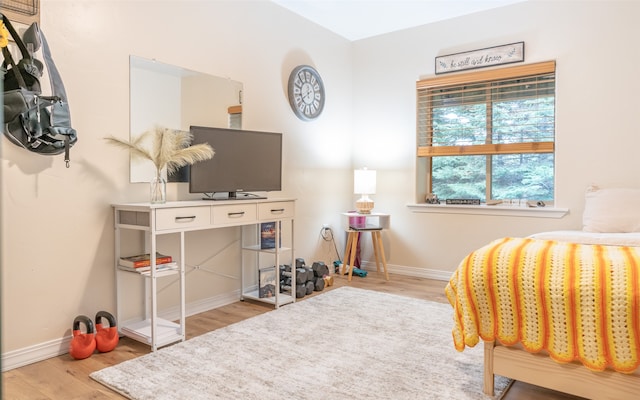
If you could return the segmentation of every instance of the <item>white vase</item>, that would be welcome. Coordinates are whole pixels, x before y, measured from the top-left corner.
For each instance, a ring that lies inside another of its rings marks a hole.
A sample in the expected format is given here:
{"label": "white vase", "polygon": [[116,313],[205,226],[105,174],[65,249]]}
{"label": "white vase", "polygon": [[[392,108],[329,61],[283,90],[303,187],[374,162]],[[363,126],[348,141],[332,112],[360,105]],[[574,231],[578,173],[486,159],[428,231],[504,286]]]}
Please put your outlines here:
{"label": "white vase", "polygon": [[162,204],[166,202],[166,181],[159,175],[158,175],[152,179],[150,183],[150,203],[155,204]]}

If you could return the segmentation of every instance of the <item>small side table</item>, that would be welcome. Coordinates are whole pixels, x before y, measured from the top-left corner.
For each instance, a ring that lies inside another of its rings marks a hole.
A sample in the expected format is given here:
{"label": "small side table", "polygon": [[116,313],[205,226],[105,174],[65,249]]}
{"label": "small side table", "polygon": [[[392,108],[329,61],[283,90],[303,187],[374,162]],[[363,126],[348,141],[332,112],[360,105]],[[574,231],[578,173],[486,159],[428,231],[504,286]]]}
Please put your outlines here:
{"label": "small side table", "polygon": [[[357,249],[358,238],[361,232],[371,232],[375,260],[378,274],[380,271],[380,260],[382,263],[386,280],[389,280],[385,255],[381,235],[381,231],[390,227],[390,215],[381,213],[361,214],[354,212],[342,213],[342,222],[343,228],[348,234],[347,243],[345,249],[343,267],[345,267],[345,263],[348,259],[346,266],[349,270],[348,281],[351,281]],[[339,273],[344,274],[343,269]]]}

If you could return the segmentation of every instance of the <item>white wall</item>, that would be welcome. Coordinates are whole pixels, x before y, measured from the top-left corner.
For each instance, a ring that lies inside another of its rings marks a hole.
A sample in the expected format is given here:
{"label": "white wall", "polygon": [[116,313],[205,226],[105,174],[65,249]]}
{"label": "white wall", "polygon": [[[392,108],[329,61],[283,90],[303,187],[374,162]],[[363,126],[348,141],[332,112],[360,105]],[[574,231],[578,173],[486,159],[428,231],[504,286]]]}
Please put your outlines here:
{"label": "white wall", "polygon": [[[110,135],[129,138],[129,58],[130,54],[244,82],[243,125],[245,129],[279,131],[284,133],[284,195],[297,198],[296,251],[310,262],[320,250],[318,239],[323,222],[338,225],[338,212],[349,206],[350,142],[352,101],[350,43],[267,1],[128,1],[82,1],[42,0],[41,5],[41,27],[48,40],[68,93],[73,125],[79,133],[79,141],[71,152],[71,167],[66,170],[62,157],[45,157],[28,153],[2,138],[2,344],[4,365],[33,361],[49,347],[64,349],[60,339],[70,336],[73,318],[81,313],[93,317],[98,310],[115,311],[113,260],[114,238],[111,203],[148,201],[148,184],[129,184],[129,155],[102,139]],[[289,72],[299,64],[315,65],[325,81],[329,100],[319,121],[301,122],[292,113],[285,93]],[[240,286],[233,281],[205,295],[213,296]],[[187,289],[197,286],[204,274],[187,283]],[[222,240],[233,241],[238,232],[232,230]],[[177,196],[177,184],[169,184],[170,196]]]}
{"label": "white wall", "polygon": [[[353,47],[354,107],[354,164],[376,168],[378,172],[378,192],[374,197],[377,210],[391,213],[391,229],[386,239],[391,266],[425,276],[431,270],[452,271],[467,253],[495,238],[524,235],[546,230],[580,228],[584,190],[592,183],[608,186],[640,186],[637,172],[640,168],[640,159],[637,155],[640,142],[635,116],[640,108],[640,82],[637,78],[637,66],[640,61],[640,52],[635,42],[640,35],[640,27],[633,16],[640,15],[640,3],[621,1],[528,1],[505,7],[356,42]],[[570,208],[570,214],[561,219],[475,215],[429,214],[411,212],[406,205],[415,202],[415,81],[434,74],[434,57],[509,43],[525,41],[525,63],[553,60],[557,62],[556,83],[556,198],[558,206]]]}
{"label": "white wall", "polygon": [[[405,31],[350,43],[266,1],[156,2],[76,1],[42,0],[42,24],[68,91],[73,124],[79,133],[79,142],[72,150],[71,169],[66,169],[61,157],[42,157],[25,152],[2,139],[2,319],[3,361],[20,362],[19,357],[37,359],[38,348],[59,344],[70,332],[72,320],[78,314],[94,315],[99,309],[114,310],[112,203],[148,200],[148,186],[128,183],[129,155],[108,145],[102,138],[112,134],[126,138],[129,132],[129,54],[137,55],[244,82],[243,128],[284,132],[284,194],[298,199],[296,209],[296,255],[310,261],[336,259],[333,248],[318,237],[324,222],[336,228],[340,254],[345,241],[339,231],[339,213],[352,207],[352,168],[365,165],[378,170],[376,210],[392,213],[391,230],[384,237],[391,268],[424,276],[431,270],[452,271],[467,252],[499,236],[524,235],[543,230],[579,227],[584,187],[591,183],[638,186],[635,170],[640,170],[640,158],[635,155],[640,139],[633,124],[639,105],[640,84],[634,69],[640,60],[636,38],[640,37],[634,17],[640,14],[638,2],[527,2]],[[432,74],[435,56],[524,40],[527,62],[557,60],[557,202],[572,211],[564,219],[550,219],[413,213],[405,206],[414,201],[415,129],[415,80]],[[298,64],[312,64],[320,71],[327,90],[327,104],[319,121],[303,123],[291,113],[285,92],[289,72]],[[233,241],[236,231],[218,233],[217,239]],[[170,196],[182,196],[177,184],[170,184]]]}

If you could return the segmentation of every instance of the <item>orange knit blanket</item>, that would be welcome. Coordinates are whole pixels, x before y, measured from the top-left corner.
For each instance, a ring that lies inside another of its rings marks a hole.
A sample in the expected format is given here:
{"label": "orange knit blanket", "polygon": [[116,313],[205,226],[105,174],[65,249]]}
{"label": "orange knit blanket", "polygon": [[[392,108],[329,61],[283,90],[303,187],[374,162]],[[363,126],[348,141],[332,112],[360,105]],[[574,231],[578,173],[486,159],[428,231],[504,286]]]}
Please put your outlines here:
{"label": "orange knit blanket", "polygon": [[620,372],[631,373],[640,365],[640,247],[630,247],[589,245],[524,238],[504,238],[495,241],[471,253],[462,261],[446,288],[446,294],[454,310],[453,337],[456,349],[461,351],[467,346],[474,347],[481,338],[486,341],[498,340],[506,346],[519,343],[529,352],[547,351],[552,359],[562,363],[578,360],[591,370],[600,371],[608,367]]}

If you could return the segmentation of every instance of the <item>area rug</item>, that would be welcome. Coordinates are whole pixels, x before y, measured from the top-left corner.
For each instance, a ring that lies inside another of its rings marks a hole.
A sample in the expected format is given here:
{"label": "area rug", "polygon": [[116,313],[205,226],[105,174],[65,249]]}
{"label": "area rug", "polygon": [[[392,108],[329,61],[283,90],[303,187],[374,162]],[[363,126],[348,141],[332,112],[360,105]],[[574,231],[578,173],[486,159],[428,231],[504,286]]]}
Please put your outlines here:
{"label": "area rug", "polygon": [[[482,394],[483,370],[483,346],[458,352],[454,349],[451,334],[452,310],[449,305],[391,294],[348,287],[341,287],[165,348],[153,353],[92,373],[91,378],[133,400],[186,399],[261,399],[487,399],[492,398]],[[499,376],[496,380],[496,399],[503,392],[509,381]]]}

